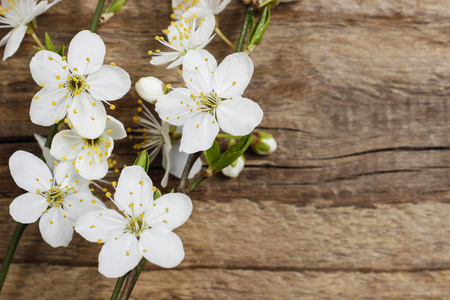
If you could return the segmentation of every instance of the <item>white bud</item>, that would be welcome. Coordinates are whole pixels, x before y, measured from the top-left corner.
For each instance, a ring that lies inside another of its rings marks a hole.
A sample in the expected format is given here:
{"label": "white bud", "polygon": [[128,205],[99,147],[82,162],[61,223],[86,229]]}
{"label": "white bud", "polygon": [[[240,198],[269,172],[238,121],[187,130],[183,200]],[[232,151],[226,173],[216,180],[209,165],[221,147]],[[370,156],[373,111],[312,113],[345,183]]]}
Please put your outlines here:
{"label": "white bud", "polygon": [[269,134],[262,132],[256,132],[253,137],[254,139],[254,143],[252,143],[251,147],[256,154],[261,155],[268,155],[276,151],[277,147],[277,143],[275,139],[273,138],[271,134]]}
{"label": "white bud", "polygon": [[140,97],[144,100],[151,103],[155,103],[158,96],[164,95],[164,83],[160,80],[157,78],[150,76],[148,77],[144,77],[142,78],[135,84],[135,88]]}
{"label": "white bud", "polygon": [[222,172],[225,176],[233,178],[236,178],[244,168],[245,163],[245,159],[244,156],[240,156],[237,160],[230,165],[223,169]]}

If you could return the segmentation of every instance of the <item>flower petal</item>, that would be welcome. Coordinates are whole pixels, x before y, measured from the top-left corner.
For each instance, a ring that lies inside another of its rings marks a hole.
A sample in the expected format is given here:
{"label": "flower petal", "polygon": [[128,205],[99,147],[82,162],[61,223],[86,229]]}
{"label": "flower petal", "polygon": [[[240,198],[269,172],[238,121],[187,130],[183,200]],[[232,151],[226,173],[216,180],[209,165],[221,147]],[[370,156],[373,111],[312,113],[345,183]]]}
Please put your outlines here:
{"label": "flower petal", "polygon": [[33,78],[35,82],[39,85],[50,85],[57,86],[60,84],[64,84],[67,79],[67,75],[69,74],[69,70],[67,68],[67,61],[62,59],[62,58],[59,54],[46,50],[41,50],[35,54],[30,63],[30,70]]}
{"label": "flower petal", "polygon": [[86,138],[90,139],[94,139],[100,136],[104,131],[106,123],[106,111],[104,107],[101,103],[97,103],[97,105],[93,106],[93,100],[90,96],[85,93],[82,93],[74,97],[73,104],[69,111],[68,116],[72,123],[74,128],[78,134]]}
{"label": "flower petal", "polygon": [[55,135],[53,139],[50,151],[50,154],[58,160],[63,160],[63,158],[69,160],[73,160],[77,158],[77,154],[83,146],[84,142],[81,136],[71,130],[62,130]]}
{"label": "flower petal", "polygon": [[125,211],[128,215],[132,215],[132,208],[134,209],[134,213],[138,215],[145,211],[149,213],[147,207],[151,208],[151,204],[153,200],[153,193],[152,189],[153,185],[152,181],[141,166],[130,166],[123,169],[119,178],[115,195],[114,196],[115,202],[119,209]]}
{"label": "flower petal", "polygon": [[150,64],[155,65],[162,65],[166,64],[175,60],[179,57],[180,53],[178,52],[160,52],[152,55],[152,59],[150,60]]}
{"label": "flower petal", "polygon": [[133,234],[123,234],[116,238],[108,240],[102,248],[99,255],[99,272],[105,276],[115,278],[122,276],[135,267],[139,262],[142,257],[142,255],[138,249],[138,240]]}
{"label": "flower petal", "polygon": [[33,223],[38,220],[45,211],[48,205],[46,198],[42,197],[42,196],[35,193],[26,193],[18,197],[13,200],[9,207],[10,214],[15,221],[27,224]]}
{"label": "flower petal", "polygon": [[100,211],[106,210],[106,206],[96,197],[90,192],[84,192],[76,193],[66,196],[63,203],[64,207],[64,211],[72,225],[75,225],[80,217],[89,212],[101,210]]}
{"label": "flower petal", "polygon": [[145,217],[145,221],[152,227],[163,227],[172,230],[178,227],[187,221],[192,211],[193,207],[191,199],[187,195],[180,193],[170,193],[162,196],[157,199],[153,202],[153,210]]}
{"label": "flower petal", "polygon": [[221,62],[214,74],[214,91],[222,98],[226,98],[240,96],[243,94],[251,79],[254,69],[253,63],[247,54],[242,52],[229,55]]}
{"label": "flower petal", "polygon": [[0,47],[4,46],[8,41],[12,33],[12,30],[8,32],[8,34],[3,37],[0,41]]}
{"label": "flower petal", "polygon": [[60,88],[53,86],[48,85],[41,89],[33,98],[30,108],[30,117],[32,122],[38,125],[45,126],[50,126],[58,122],[63,119],[66,114],[67,110],[66,106],[69,102],[69,98],[66,98],[67,90],[63,88]]}
{"label": "flower petal", "polygon": [[188,89],[184,88],[176,88],[169,93],[165,95],[157,97],[157,101],[155,105],[155,110],[158,114],[160,118],[164,121],[177,126],[182,125],[196,114],[198,114],[195,104],[190,97],[191,93]]}
{"label": "flower petal", "polygon": [[164,268],[173,268],[180,264],[185,255],[183,245],[181,239],[174,233],[166,229],[160,228],[153,228],[144,231],[141,235],[139,243],[139,249],[147,260],[152,263]]}
{"label": "flower petal", "polygon": [[91,93],[94,99],[101,100],[108,100],[110,101],[119,99],[123,97],[130,89],[131,85],[131,81],[128,73],[121,68],[116,66],[108,65],[103,65],[95,72],[89,75],[87,82],[90,86],[89,92]]}
{"label": "flower petal", "polygon": [[84,214],[80,217],[76,223],[75,229],[82,237],[91,242],[96,242],[100,243],[109,241],[111,239],[119,236],[123,233],[125,228],[128,223],[126,222],[125,218],[116,211],[112,209],[106,210],[92,211]]}
{"label": "flower petal", "polygon": [[217,119],[222,130],[230,134],[239,136],[251,133],[253,129],[261,123],[263,116],[263,112],[257,103],[249,99],[240,97],[237,97],[232,100],[225,100],[220,103],[217,108]]}
{"label": "flower petal", "polygon": [[11,175],[16,183],[19,187],[32,193],[36,193],[37,190],[45,191],[50,189],[53,177],[48,167],[42,160],[30,153],[25,151],[19,150],[12,155],[9,160],[9,166]]}
{"label": "flower petal", "polygon": [[[180,145],[178,142],[177,144],[173,145],[170,150],[169,157],[170,164],[169,173],[178,178],[181,178],[182,173],[186,164],[189,154],[179,151]],[[189,179],[191,179],[200,171],[202,167],[202,163],[199,157],[195,162],[188,176]]]}
{"label": "flower petal", "polygon": [[122,139],[126,137],[127,135],[126,131],[122,122],[113,117],[108,115],[106,121],[105,132],[106,130],[107,134],[115,140]]}
{"label": "flower petal", "polygon": [[74,37],[70,43],[67,56],[68,58],[69,68],[72,70],[77,67],[78,74],[85,75],[90,74],[98,70],[102,66],[106,51],[105,45],[100,36],[87,30],[83,30]]}
{"label": "flower petal", "polygon": [[219,127],[215,119],[211,114],[207,113],[201,113],[196,116],[185,123],[183,127],[183,133],[181,141],[180,150],[187,153],[192,153],[209,149],[212,146],[213,142],[219,131]]}
{"label": "flower petal", "polygon": [[215,73],[217,66],[217,60],[207,51],[202,49],[200,50],[192,50],[188,51],[184,58],[183,67],[183,71],[182,75],[186,84],[187,88],[198,95],[202,92],[206,94],[210,92],[213,88],[213,72]]}
{"label": "flower petal", "polygon": [[55,167],[54,174],[54,178],[57,184],[60,184],[64,189],[64,187],[68,189],[73,188],[74,193],[79,193],[90,192],[88,185],[89,181],[81,177],[73,166],[73,162],[69,161],[62,161]]}
{"label": "flower petal", "polygon": [[15,53],[18,49],[25,35],[27,28],[28,27],[24,25],[20,25],[12,30],[4,51],[3,61],[4,61]]}
{"label": "flower petal", "polygon": [[[86,179],[93,180],[97,180],[101,179],[106,176],[109,168],[109,164],[106,158],[99,162],[95,159],[89,160],[89,157],[84,156],[82,160],[76,159],[76,167],[79,171],[79,175]],[[92,155],[92,158],[96,158],[98,156]]]}
{"label": "flower petal", "polygon": [[195,44],[198,45],[206,46],[207,42],[211,40],[210,38],[212,33],[214,32],[215,24],[216,23],[215,18],[211,13],[207,13],[204,17],[205,19],[202,23],[202,24],[198,26],[197,30],[195,32]]}
{"label": "flower petal", "polygon": [[65,218],[61,208],[52,207],[43,214],[40,219],[39,226],[41,234],[45,242],[46,242],[53,247],[58,247],[62,246],[66,248],[72,239],[73,233],[73,227],[70,223],[66,216]]}

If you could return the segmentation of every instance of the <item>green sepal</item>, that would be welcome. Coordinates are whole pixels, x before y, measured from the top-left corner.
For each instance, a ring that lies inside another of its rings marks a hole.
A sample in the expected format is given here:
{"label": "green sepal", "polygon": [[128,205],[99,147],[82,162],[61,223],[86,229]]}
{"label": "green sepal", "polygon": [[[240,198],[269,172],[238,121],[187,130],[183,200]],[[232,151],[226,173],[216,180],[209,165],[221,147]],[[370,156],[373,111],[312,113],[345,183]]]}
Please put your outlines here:
{"label": "green sepal", "polygon": [[53,52],[57,52],[55,47],[53,43],[50,38],[50,37],[46,31],[45,34],[45,44],[46,50],[52,51]]}
{"label": "green sepal", "polygon": [[114,0],[106,9],[104,13],[106,14],[109,13],[114,13],[114,14],[120,11],[125,4],[126,4],[128,0]]}
{"label": "green sepal", "polygon": [[37,52],[42,51],[40,50],[44,50],[40,48],[41,47],[33,46],[33,49]]}
{"label": "green sepal", "polygon": [[206,158],[208,163],[210,166],[214,164],[219,158],[220,156],[220,148],[218,143],[215,139],[212,146],[212,147],[204,152]]}
{"label": "green sepal", "polygon": [[170,193],[174,193],[175,192],[174,187],[170,192]]}
{"label": "green sepal", "polygon": [[63,45],[65,44],[61,45],[57,52],[60,56],[64,56],[65,49],[65,45]]}
{"label": "green sepal", "polygon": [[161,191],[157,188],[155,192],[154,193],[153,200],[155,200],[162,196],[162,195]]}
{"label": "green sepal", "polygon": [[270,10],[268,7],[264,7],[263,11],[259,20],[256,25],[250,33],[247,45],[248,52],[251,53],[261,41],[263,36],[265,33],[269,25],[270,21],[270,17],[271,15]]}
{"label": "green sepal", "polygon": [[147,174],[149,167],[149,159],[148,154],[146,150],[145,150],[141,152],[135,161],[134,165],[138,165],[142,167],[145,171]]}
{"label": "green sepal", "polygon": [[238,159],[247,149],[251,143],[252,139],[252,134],[247,135],[242,137],[236,144],[231,147],[221,155],[217,160],[212,163],[208,169],[212,169],[213,171],[217,172],[223,169]]}

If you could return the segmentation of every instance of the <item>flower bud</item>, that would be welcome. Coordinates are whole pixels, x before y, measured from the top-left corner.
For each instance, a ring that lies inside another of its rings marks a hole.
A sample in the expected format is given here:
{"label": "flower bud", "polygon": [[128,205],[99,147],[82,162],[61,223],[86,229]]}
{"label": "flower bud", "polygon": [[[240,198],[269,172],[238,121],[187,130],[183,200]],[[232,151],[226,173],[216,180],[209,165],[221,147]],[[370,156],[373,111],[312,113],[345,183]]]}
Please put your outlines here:
{"label": "flower bud", "polygon": [[140,97],[146,101],[152,103],[156,103],[157,97],[165,94],[164,89],[164,83],[160,80],[157,78],[150,76],[148,77],[144,77],[139,80],[135,85],[135,88]]}
{"label": "flower bud", "polygon": [[236,178],[243,169],[245,164],[245,158],[242,154],[240,157],[231,164],[222,170],[222,172],[225,176],[233,178]]}
{"label": "flower bud", "polygon": [[252,134],[253,136],[253,140],[251,145],[250,146],[255,153],[259,155],[268,155],[276,151],[277,147],[277,143],[276,140],[271,136],[273,135],[263,132],[256,132]]}

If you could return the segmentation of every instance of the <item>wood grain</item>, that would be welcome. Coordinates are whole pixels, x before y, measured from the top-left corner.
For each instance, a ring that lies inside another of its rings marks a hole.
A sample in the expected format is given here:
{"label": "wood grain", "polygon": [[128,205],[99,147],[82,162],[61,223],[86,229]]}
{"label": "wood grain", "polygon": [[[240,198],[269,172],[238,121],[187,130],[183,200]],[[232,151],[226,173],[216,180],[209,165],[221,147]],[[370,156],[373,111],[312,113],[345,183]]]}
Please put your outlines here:
{"label": "wood grain", "polygon": [[[201,184],[193,194],[194,212],[188,222],[176,231],[183,240],[187,258],[174,270],[165,270],[148,264],[132,295],[135,299],[450,299],[449,191],[450,165],[449,113],[450,75],[450,4],[443,0],[406,1],[368,0],[302,0],[273,8],[271,23],[262,43],[252,55],[256,71],[244,95],[260,103],[265,115],[259,129],[273,134],[280,145],[276,153],[263,157],[247,153],[247,166],[236,181],[220,174]],[[97,258],[100,247],[76,236],[69,247],[53,249],[42,241],[36,223],[25,230],[4,288],[3,299],[108,299],[115,282],[100,275],[97,270]],[[28,72],[33,42],[29,37],[13,57],[2,63],[0,72],[0,260],[4,257],[15,224],[8,212],[8,204],[22,192],[10,177],[7,163],[10,155],[19,149],[40,153],[32,134],[47,134],[48,129],[32,124],[29,119],[29,102],[38,89]],[[181,79],[175,71],[149,65],[147,51],[162,48],[154,39],[169,22],[170,1],[136,1],[129,1],[121,12],[98,31],[107,46],[106,63],[114,62],[129,72],[134,84],[142,76],[155,76],[178,87]],[[88,27],[96,0],[63,1],[38,19],[40,37],[47,30],[56,45],[67,44],[77,32]],[[245,9],[234,0],[220,16],[220,29],[233,41],[237,41]],[[111,113],[130,127],[137,107],[138,94],[132,89]],[[125,140],[115,144],[114,157],[120,166],[134,162],[133,141]],[[232,51],[217,36],[207,48],[220,61]],[[163,171],[158,158],[149,172],[155,183],[161,180]],[[171,176],[167,192],[178,183]],[[112,172],[106,180],[116,180],[118,175]]]}

